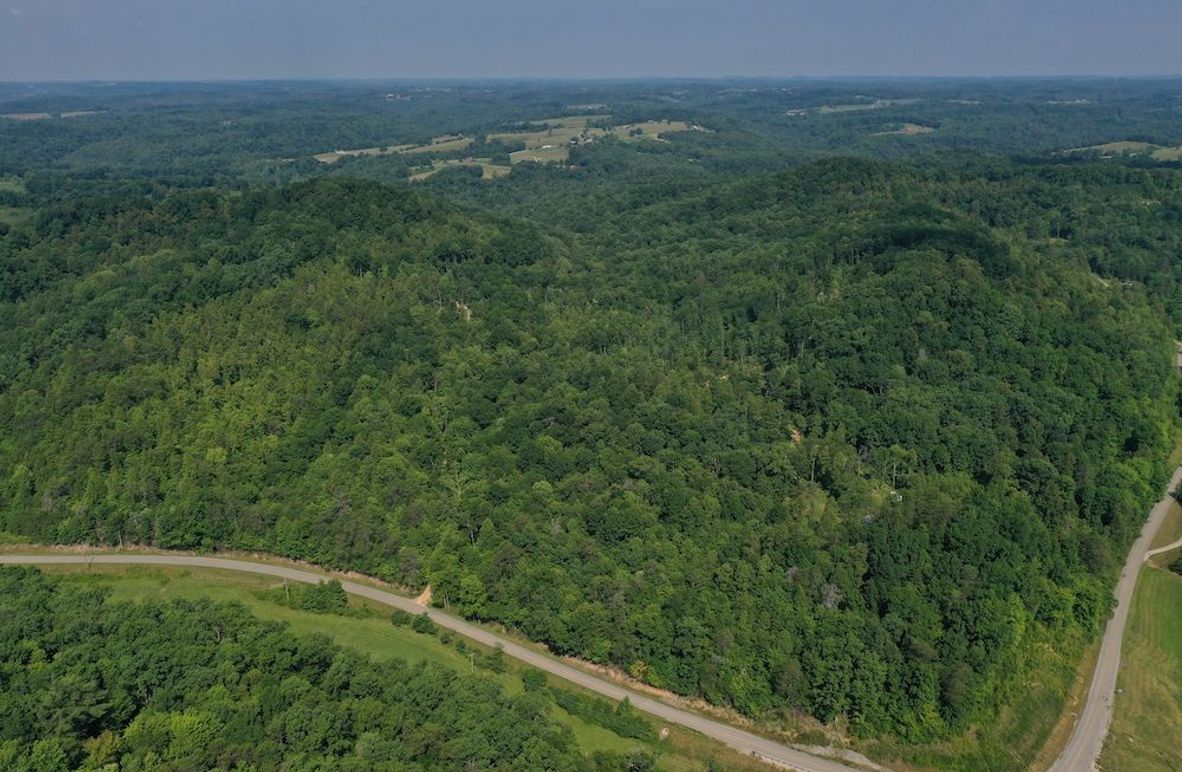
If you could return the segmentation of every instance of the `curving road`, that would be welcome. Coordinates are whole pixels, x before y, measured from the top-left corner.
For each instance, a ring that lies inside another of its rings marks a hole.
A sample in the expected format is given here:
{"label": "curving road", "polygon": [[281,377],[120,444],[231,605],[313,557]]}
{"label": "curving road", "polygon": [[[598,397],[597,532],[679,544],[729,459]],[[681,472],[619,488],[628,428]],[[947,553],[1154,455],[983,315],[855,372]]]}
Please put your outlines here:
{"label": "curving road", "polygon": [[1080,772],[1095,769],[1109,726],[1118,670],[1120,665],[1122,639],[1138,574],[1149,553],[1149,547],[1173,503],[1172,492],[1182,485],[1182,465],[1173,474],[1166,496],[1152,510],[1129,554],[1114,593],[1116,601],[1115,610],[1105,629],[1100,652],[1087,698],[1067,745],[1051,768],[1051,772]]}
{"label": "curving road", "polygon": [[[502,645],[505,654],[616,701],[627,697],[635,707],[662,719],[697,731],[744,753],[777,765],[802,772],[852,772],[853,768],[803,752],[692,712],[673,707],[563,663],[547,655],[525,647],[439,610],[421,605],[407,598],[362,584],[341,580],[346,592],[416,614],[426,613],[435,623],[488,646]],[[166,554],[25,555],[1,554],[0,563],[17,564],[141,564],[206,568],[262,574],[299,582],[318,583],[328,577],[299,569],[232,559]]]}

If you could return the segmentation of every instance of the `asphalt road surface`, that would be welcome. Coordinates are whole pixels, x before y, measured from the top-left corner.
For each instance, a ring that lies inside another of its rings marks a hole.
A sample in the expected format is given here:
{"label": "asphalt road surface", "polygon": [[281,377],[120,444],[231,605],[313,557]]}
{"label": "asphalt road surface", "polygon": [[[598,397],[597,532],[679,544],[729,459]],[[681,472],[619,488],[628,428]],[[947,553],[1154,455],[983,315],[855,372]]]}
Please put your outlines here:
{"label": "asphalt road surface", "polygon": [[1182,485],[1182,466],[1174,472],[1166,495],[1152,510],[1128,556],[1115,592],[1116,608],[1105,630],[1098,659],[1087,698],[1067,746],[1051,768],[1051,772],[1084,772],[1095,768],[1109,727],[1118,670],[1120,665],[1122,639],[1137,578],[1149,551],[1149,546],[1173,503],[1172,492]]}
{"label": "asphalt road surface", "polygon": [[[837,762],[817,757],[698,714],[673,707],[566,664],[552,657],[525,647],[436,609],[423,606],[407,598],[358,583],[341,581],[346,592],[416,614],[427,613],[435,623],[488,646],[501,645],[505,653],[525,663],[614,700],[629,699],[633,706],[668,722],[690,728],[758,759],[801,772],[852,772],[852,768]],[[0,554],[0,563],[19,564],[141,564],[206,568],[262,574],[299,582],[317,583],[326,579],[323,575],[292,568],[238,560],[184,555],[112,554],[26,555]]]}

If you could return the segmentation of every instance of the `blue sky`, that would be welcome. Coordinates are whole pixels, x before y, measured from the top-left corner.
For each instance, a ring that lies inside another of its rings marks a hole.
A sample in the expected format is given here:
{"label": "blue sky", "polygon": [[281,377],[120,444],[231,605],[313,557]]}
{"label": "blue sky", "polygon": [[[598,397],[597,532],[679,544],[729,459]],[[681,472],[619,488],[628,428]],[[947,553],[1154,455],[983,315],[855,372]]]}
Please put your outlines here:
{"label": "blue sky", "polygon": [[704,76],[1182,74],[1182,0],[942,0],[732,0],[723,3],[700,0],[417,0],[41,0],[0,0],[0,80],[83,79],[199,79],[313,77],[599,77]]}

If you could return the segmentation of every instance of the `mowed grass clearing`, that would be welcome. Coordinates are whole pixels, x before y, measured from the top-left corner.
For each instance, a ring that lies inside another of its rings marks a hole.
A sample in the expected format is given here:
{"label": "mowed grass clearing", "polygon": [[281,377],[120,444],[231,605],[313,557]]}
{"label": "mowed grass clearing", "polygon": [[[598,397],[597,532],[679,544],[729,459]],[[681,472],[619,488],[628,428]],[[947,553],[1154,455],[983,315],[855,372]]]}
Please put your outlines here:
{"label": "mowed grass clearing", "polygon": [[900,125],[896,128],[878,132],[875,136],[893,135],[914,136],[929,134],[934,132],[935,128],[925,125],[907,122]]}
{"label": "mowed grass clearing", "polygon": [[872,101],[832,105],[824,105],[817,109],[817,113],[826,114],[881,109],[897,105],[907,105],[917,103],[917,99],[876,99]]}
{"label": "mowed grass clearing", "polygon": [[1136,156],[1147,155],[1153,160],[1166,162],[1173,161],[1182,161],[1182,146],[1168,147],[1141,141],[1116,141],[1092,146],[1069,149],[1065,153],[1094,153],[1106,158],[1124,156]]}
{"label": "mowed grass clearing", "polygon": [[490,141],[497,140],[509,143],[524,143],[525,149],[510,153],[510,159],[513,164],[524,162],[551,163],[564,162],[568,159],[570,146],[611,136],[623,141],[653,140],[662,141],[665,134],[695,130],[702,130],[683,121],[646,121],[638,123],[617,125],[607,129],[589,126],[590,122],[603,120],[610,116],[577,116],[579,117],[543,119],[532,123],[547,126],[542,130],[503,132],[487,135]]}
{"label": "mowed grass clearing", "polygon": [[1148,564],[1139,576],[1122,649],[1122,660],[1110,731],[1098,767],[1106,772],[1167,772],[1182,769],[1182,623],[1182,577]]}
{"label": "mowed grass clearing", "polygon": [[[510,153],[510,164],[525,162],[554,163],[567,161],[571,145],[611,135],[626,142],[645,139],[663,141],[662,134],[703,129],[681,121],[651,121],[615,126],[608,129],[589,126],[593,122],[600,122],[611,117],[604,115],[586,115],[542,119],[528,122],[530,128],[487,134],[486,141],[501,141],[512,144],[523,143],[523,150]],[[474,138],[461,135],[443,135],[432,139],[430,143],[420,145],[404,144],[352,149],[340,149],[312,155],[321,164],[332,164],[348,157],[427,154],[462,151],[474,144]],[[488,159],[463,159],[462,163],[483,166],[485,179],[491,179],[506,173]],[[451,159],[445,166],[413,172],[411,181],[425,179],[448,165],[456,165],[457,159]]]}
{"label": "mowed grass clearing", "polygon": [[378,156],[400,154],[413,154],[439,152],[449,152],[465,149],[473,143],[473,138],[460,135],[443,135],[432,139],[429,143],[421,145],[411,144],[402,144],[353,149],[339,149],[313,155],[314,159],[323,164],[331,164],[347,157]]}
{"label": "mowed grass clearing", "polygon": [[493,164],[490,158],[476,158],[472,159],[458,159],[436,160],[432,162],[431,168],[413,173],[409,178],[412,182],[425,180],[445,169],[457,167],[479,167],[482,172],[481,177],[486,180],[508,175],[511,171],[511,167]]}
{"label": "mowed grass clearing", "polygon": [[[1171,505],[1163,522],[1151,544],[1151,549],[1163,547],[1177,540],[1182,537],[1182,506],[1175,500]],[[1153,559],[1160,562],[1160,555]]]}
{"label": "mowed grass clearing", "polygon": [[[467,654],[433,636],[418,633],[389,623],[389,607],[350,596],[350,608],[371,611],[371,615],[345,616],[315,613],[293,609],[260,597],[260,592],[284,586],[282,581],[270,577],[220,570],[128,565],[40,565],[42,571],[68,576],[71,581],[102,584],[110,589],[112,601],[158,598],[210,599],[218,602],[240,602],[259,618],[287,623],[295,633],[324,635],[339,644],[369,655],[378,661],[397,658],[410,662],[433,662],[463,672],[475,669],[468,654],[475,651],[477,660],[487,648],[466,640]],[[572,715],[555,705],[551,711],[555,720],[571,728],[580,748],[587,754],[603,751],[626,752],[640,748],[657,755],[659,768],[676,772],[701,771],[711,759],[727,770],[766,770],[765,765],[698,734],[671,724],[667,739],[649,743],[619,736],[610,731]],[[497,681],[508,694],[520,694],[524,689],[521,678],[523,668],[507,657],[508,670],[499,674],[475,667],[477,673]],[[550,683],[576,692],[582,689],[552,677]],[[666,726],[654,718],[649,721],[658,730]]]}

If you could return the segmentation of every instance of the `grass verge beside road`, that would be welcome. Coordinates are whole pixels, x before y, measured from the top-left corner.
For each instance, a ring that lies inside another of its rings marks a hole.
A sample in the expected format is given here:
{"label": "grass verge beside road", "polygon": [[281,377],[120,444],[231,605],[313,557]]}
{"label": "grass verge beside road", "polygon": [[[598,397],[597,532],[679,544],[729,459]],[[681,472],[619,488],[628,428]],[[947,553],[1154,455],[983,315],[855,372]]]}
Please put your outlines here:
{"label": "grass verge beside road", "polygon": [[1182,665],[1182,577],[1148,564],[1139,577],[1131,609],[1130,622],[1125,638],[1112,724],[1100,761],[1100,768],[1106,772],[1164,772],[1182,769]]}

